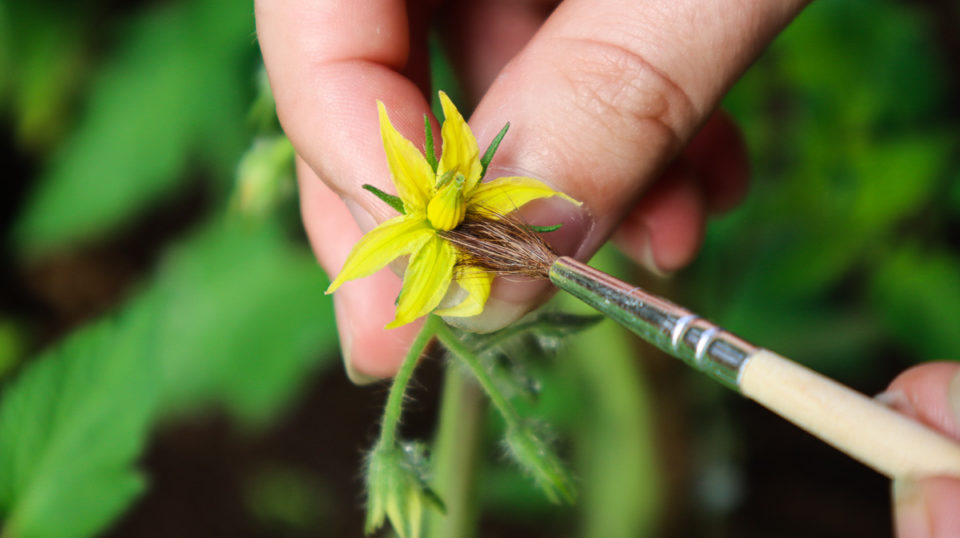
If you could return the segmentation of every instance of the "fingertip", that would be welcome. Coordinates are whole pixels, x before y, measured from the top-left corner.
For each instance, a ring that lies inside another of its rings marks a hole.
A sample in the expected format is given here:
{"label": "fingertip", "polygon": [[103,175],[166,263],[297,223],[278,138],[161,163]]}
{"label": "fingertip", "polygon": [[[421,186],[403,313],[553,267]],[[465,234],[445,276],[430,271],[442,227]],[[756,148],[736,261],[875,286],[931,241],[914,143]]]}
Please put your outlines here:
{"label": "fingertip", "polygon": [[365,278],[363,284],[349,283],[339,290],[334,300],[338,330],[341,341],[341,350],[347,375],[354,383],[364,384],[395,375],[412,343],[422,326],[423,319],[396,328],[386,329],[387,325],[393,321],[393,299],[399,293],[401,284],[400,279],[386,270]]}
{"label": "fingertip", "polygon": [[934,477],[918,479],[907,477],[893,481],[894,516],[897,538],[949,538],[960,536],[960,512],[956,509],[960,502],[960,479],[949,477]]}
{"label": "fingertip", "polygon": [[401,280],[389,271],[381,271],[358,282],[344,282],[334,277],[338,274],[354,244],[359,240],[362,234],[346,204],[328,187],[317,176],[301,159],[297,166],[301,197],[301,211],[309,240],[320,263],[332,281],[326,293],[333,293],[337,325],[345,368],[348,376],[354,383],[364,384],[394,375],[419,329],[421,322],[389,330],[384,328],[393,318],[394,306],[393,301],[400,292]]}
{"label": "fingertip", "polygon": [[921,493],[925,502],[931,525],[932,531],[931,536],[938,538],[960,537],[960,512],[957,508],[960,504],[960,479],[945,477],[934,477],[920,480]]}
{"label": "fingertip", "polygon": [[626,255],[655,274],[663,276],[679,269],[688,264],[695,256],[702,241],[705,213],[703,196],[691,174],[680,167],[676,166],[670,169],[643,197],[624,220],[614,234],[613,240]]}
{"label": "fingertip", "polygon": [[706,208],[710,213],[723,213],[737,206],[745,196],[749,188],[750,166],[746,144],[740,129],[728,114],[721,110],[715,112],[683,152],[683,158],[698,176],[704,196]]}
{"label": "fingertip", "polygon": [[894,400],[893,407],[897,410],[909,415],[947,434],[960,441],[960,363],[943,361],[923,364],[910,368],[899,375],[889,386],[886,393],[903,394],[899,404]]}
{"label": "fingertip", "polygon": [[453,326],[466,331],[477,333],[489,333],[502,329],[518,320],[544,302],[552,292],[545,283],[529,281],[524,282],[512,281],[501,278],[494,282],[494,287],[491,295],[480,314],[470,317],[445,317],[444,321]]}

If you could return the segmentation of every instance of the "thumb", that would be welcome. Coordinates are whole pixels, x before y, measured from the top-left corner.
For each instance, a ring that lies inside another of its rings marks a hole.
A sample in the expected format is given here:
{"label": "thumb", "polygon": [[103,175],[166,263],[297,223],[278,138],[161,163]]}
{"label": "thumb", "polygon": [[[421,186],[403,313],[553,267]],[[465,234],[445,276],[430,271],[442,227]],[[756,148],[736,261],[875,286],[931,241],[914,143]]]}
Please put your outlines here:
{"label": "thumb", "polygon": [[[708,118],[726,90],[776,34],[806,4],[805,0],[766,1],[696,0],[570,0],[560,5],[522,52],[507,65],[485,95],[470,121],[483,146],[507,120],[513,126],[487,176],[524,175],[538,178],[584,202],[582,209],[548,200],[524,210],[525,218],[538,225],[542,220],[564,223],[564,227],[547,237],[564,254],[587,258],[601,246],[650,182]],[[541,301],[546,287],[543,283],[497,283],[483,315],[461,320],[469,329],[491,330],[511,322]]]}
{"label": "thumb", "polygon": [[[960,364],[953,362],[933,362],[914,367],[904,372],[893,381],[887,391],[879,398],[899,411],[943,432],[953,438],[960,441]],[[960,502],[960,480],[956,477],[900,477],[893,484],[896,535],[900,538],[931,538],[960,536],[960,511],[956,510]]]}

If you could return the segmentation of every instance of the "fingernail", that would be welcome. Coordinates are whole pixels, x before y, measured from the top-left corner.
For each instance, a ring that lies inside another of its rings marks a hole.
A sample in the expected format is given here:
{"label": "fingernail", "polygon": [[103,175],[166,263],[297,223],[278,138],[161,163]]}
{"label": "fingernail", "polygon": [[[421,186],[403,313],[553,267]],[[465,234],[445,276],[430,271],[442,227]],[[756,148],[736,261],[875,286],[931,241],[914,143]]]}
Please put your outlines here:
{"label": "fingernail", "polygon": [[344,357],[344,361],[345,371],[348,378],[353,384],[360,386],[368,385],[376,382],[380,380],[379,378],[362,373],[356,370],[345,354]]}
{"label": "fingernail", "polygon": [[335,314],[338,330],[342,358],[345,372],[349,380],[356,385],[367,385],[378,381],[378,378],[357,371],[353,364],[352,358],[353,338],[353,334],[348,323],[343,314],[344,310],[341,304],[341,296],[334,294],[334,300]]}
{"label": "fingernail", "polygon": [[[352,199],[348,198],[343,198],[344,203],[347,208],[362,231],[365,233],[377,226],[378,222],[372,213]],[[381,217],[385,217],[385,215],[381,215]]]}
{"label": "fingernail", "polygon": [[594,226],[593,220],[585,207],[576,205],[562,198],[555,197],[531,202],[519,212],[529,224],[540,226],[551,226],[561,224],[560,228],[554,231],[543,233],[542,236],[559,255],[575,257],[580,254]]}
{"label": "fingernail", "polygon": [[894,390],[882,392],[874,396],[874,400],[890,408],[911,416],[916,416],[915,410],[912,404],[902,390]]}
{"label": "fingernail", "polygon": [[[594,227],[594,218],[585,204],[578,205],[557,196],[531,201],[519,210],[519,215],[529,224],[543,226],[561,225],[560,229],[542,234],[544,239],[561,255],[574,257],[589,254],[586,250],[592,248],[587,242]],[[486,178],[518,176],[533,177],[557,191],[582,201],[575,192],[567,192],[553,184],[548,178],[538,177],[535,173],[516,167],[493,166],[487,171]],[[600,245],[592,245],[595,250]]]}
{"label": "fingernail", "polygon": [[954,416],[957,422],[960,422],[960,369],[958,371],[951,380],[948,386],[948,400]]}
{"label": "fingernail", "polygon": [[491,297],[487,302],[482,313],[476,316],[468,317],[443,317],[444,321],[453,326],[466,331],[477,333],[489,333],[503,328],[521,318],[529,311],[531,307],[523,304],[507,302]]}
{"label": "fingernail", "polygon": [[897,479],[893,482],[892,489],[893,502],[895,510],[894,514],[897,536],[904,538],[924,538],[933,536],[926,503],[921,489],[915,480],[907,477]]}
{"label": "fingernail", "polygon": [[657,263],[655,257],[652,239],[652,235],[647,227],[643,226],[642,236],[645,238],[641,240],[641,246],[639,260],[642,266],[655,275],[662,278],[666,278],[672,275],[672,272],[661,269]]}

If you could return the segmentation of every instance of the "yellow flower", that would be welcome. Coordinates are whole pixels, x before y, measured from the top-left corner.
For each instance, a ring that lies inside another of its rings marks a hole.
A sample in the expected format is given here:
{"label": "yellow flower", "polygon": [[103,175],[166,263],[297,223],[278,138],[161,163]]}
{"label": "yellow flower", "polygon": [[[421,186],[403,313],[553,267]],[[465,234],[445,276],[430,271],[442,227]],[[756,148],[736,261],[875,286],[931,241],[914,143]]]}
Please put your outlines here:
{"label": "yellow flower", "polygon": [[[392,328],[409,323],[433,311],[441,303],[453,281],[466,292],[466,297],[457,305],[436,311],[441,316],[468,317],[481,313],[488,298],[494,275],[482,269],[461,263],[459,250],[438,233],[456,228],[468,213],[481,214],[488,218],[504,215],[535,199],[557,196],[579,205],[573,198],[551,189],[539,181],[528,177],[504,177],[481,183],[484,170],[476,140],[462,116],[444,92],[439,95],[445,119],[441,129],[442,153],[438,163],[432,156],[432,141],[427,144],[428,160],[413,143],[402,136],[392,125],[382,102],[378,102],[380,129],[388,164],[399,199],[391,202],[402,214],[384,222],[365,235],[354,247],[340,273],[325,292],[332,293],[346,281],[371,275],[395,259],[410,255],[397,305],[395,319],[385,327]],[[380,197],[395,198],[379,192]]]}

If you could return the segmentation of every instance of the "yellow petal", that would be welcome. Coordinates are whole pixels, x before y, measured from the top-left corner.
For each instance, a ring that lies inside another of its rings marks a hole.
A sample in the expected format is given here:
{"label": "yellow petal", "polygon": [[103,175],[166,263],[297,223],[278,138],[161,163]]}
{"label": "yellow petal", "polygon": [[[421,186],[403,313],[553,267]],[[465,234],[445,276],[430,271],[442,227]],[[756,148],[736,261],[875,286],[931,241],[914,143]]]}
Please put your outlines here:
{"label": "yellow petal", "polygon": [[458,174],[457,179],[450,181],[437,192],[428,204],[427,213],[428,220],[435,229],[445,231],[452,230],[463,221],[466,211],[466,205],[463,194],[463,177]]}
{"label": "yellow petal", "polygon": [[433,185],[435,178],[433,170],[423,155],[415,145],[400,134],[393,126],[387,114],[384,104],[378,100],[377,104],[379,112],[380,128],[384,148],[394,184],[407,212],[424,210],[433,192]]}
{"label": "yellow petal", "polygon": [[455,247],[448,242],[434,235],[430,240],[423,244],[419,250],[413,254],[407,267],[401,292],[398,299],[395,319],[385,327],[389,329],[409,323],[430,312],[439,304],[448,290],[457,257]]}
{"label": "yellow petal", "polygon": [[477,315],[481,313],[490,294],[491,286],[494,277],[491,273],[476,267],[467,266],[457,271],[456,282],[461,288],[467,292],[467,297],[459,304],[453,307],[436,311],[437,315],[452,317],[468,317]]}
{"label": "yellow petal", "polygon": [[533,200],[557,196],[579,206],[580,202],[561,192],[553,190],[538,180],[527,177],[504,177],[480,184],[467,201],[467,211],[484,212],[496,215],[506,215]]}
{"label": "yellow petal", "polygon": [[326,290],[327,294],[334,292],[345,281],[369,276],[396,258],[412,253],[433,237],[435,233],[426,221],[424,214],[422,212],[398,216],[384,222],[363,236],[353,248],[339,274]]}
{"label": "yellow petal", "polygon": [[441,134],[443,142],[441,157],[438,166],[437,177],[441,177],[450,170],[461,174],[465,177],[464,193],[469,196],[481,178],[482,168],[479,158],[479,149],[474,135],[458,110],[446,94],[441,91],[439,96],[445,119],[441,129]]}

